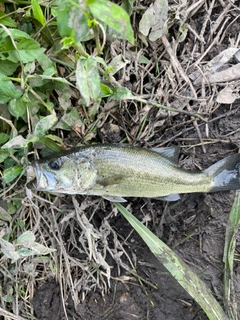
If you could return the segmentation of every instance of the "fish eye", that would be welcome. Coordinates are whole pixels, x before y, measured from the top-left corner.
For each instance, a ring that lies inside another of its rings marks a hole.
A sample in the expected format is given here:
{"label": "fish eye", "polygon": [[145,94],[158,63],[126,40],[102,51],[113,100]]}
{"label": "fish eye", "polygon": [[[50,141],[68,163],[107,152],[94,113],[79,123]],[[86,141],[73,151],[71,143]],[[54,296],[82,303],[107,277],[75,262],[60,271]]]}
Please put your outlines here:
{"label": "fish eye", "polygon": [[49,163],[49,167],[53,170],[59,170],[61,166],[60,165],[59,161],[53,161]]}

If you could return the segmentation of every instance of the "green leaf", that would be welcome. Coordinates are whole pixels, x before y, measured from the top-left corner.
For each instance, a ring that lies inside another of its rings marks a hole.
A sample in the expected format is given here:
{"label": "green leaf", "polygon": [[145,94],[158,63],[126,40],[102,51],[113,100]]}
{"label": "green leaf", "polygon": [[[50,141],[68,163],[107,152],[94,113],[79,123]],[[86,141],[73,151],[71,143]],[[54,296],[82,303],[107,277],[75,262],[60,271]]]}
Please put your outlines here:
{"label": "green leaf", "polygon": [[132,28],[130,23],[130,19],[126,11],[119,6],[107,0],[86,0],[86,2],[93,16],[97,19],[108,25],[110,27],[115,30],[119,33],[124,36],[124,38],[130,42],[132,44],[134,44],[134,37]]}
{"label": "green leaf", "polygon": [[224,288],[223,286],[224,292],[224,303],[225,309],[230,319],[238,319],[237,309],[236,306],[235,301],[237,301],[236,294],[234,288],[234,262],[235,258],[234,258],[238,236],[238,234],[240,223],[240,192],[238,189],[232,206],[228,220],[225,237],[224,253],[223,257],[224,267]]}
{"label": "green leaf", "polygon": [[12,81],[6,79],[6,78],[4,75],[0,74],[0,103],[4,104],[5,103],[9,102],[11,99],[18,98],[22,95],[21,91],[20,91],[13,85]]}
{"label": "green leaf", "polygon": [[112,95],[113,93],[112,89],[106,85],[101,83],[100,85],[101,91],[101,98],[108,97]]}
{"label": "green leaf", "polygon": [[1,60],[0,63],[0,73],[4,75],[8,75],[8,76],[12,75],[19,65],[19,63],[15,63],[7,60]]}
{"label": "green leaf", "polygon": [[63,85],[63,89],[60,91],[61,90],[57,90],[58,96],[59,106],[65,110],[65,111],[71,108],[71,99],[72,93],[68,84],[64,84],[66,85]]}
{"label": "green leaf", "polygon": [[0,207],[0,220],[5,221],[6,221],[10,222],[12,219],[11,215],[1,206]]}
{"label": "green leaf", "polygon": [[124,87],[122,87],[118,86],[120,87],[116,87],[113,89],[113,93],[112,98],[116,100],[130,99],[134,99],[134,97],[131,91]]}
{"label": "green leaf", "polygon": [[[27,231],[20,235],[17,240],[16,245],[21,246],[23,246],[23,248],[19,249],[17,252],[22,256],[28,256],[31,254],[36,254],[45,255],[51,252],[55,251],[55,249],[51,249],[44,246],[43,245],[36,242],[35,241],[35,236],[32,231]],[[31,250],[31,251],[29,250],[30,248]]]}
{"label": "green leaf", "polygon": [[112,60],[108,65],[106,69],[106,73],[107,72],[112,75],[113,75],[126,66],[127,63],[129,63],[129,61],[126,61],[122,55],[120,54],[112,59]]}
{"label": "green leaf", "polygon": [[20,39],[20,40],[17,44],[18,52],[20,56],[20,60],[24,63],[31,62],[38,59],[42,54],[45,50],[44,48],[40,48],[40,47],[39,43],[38,43],[32,39]]}
{"label": "green leaf", "polygon": [[93,56],[89,56],[88,58],[83,58],[78,60],[77,64],[76,75],[77,85],[82,97],[84,100],[87,106],[89,106],[93,100],[94,103],[95,102],[100,98],[100,91],[101,93],[100,84],[100,79],[97,67],[97,63]]}
{"label": "green leaf", "polygon": [[10,17],[6,15],[4,15],[6,14],[0,11],[0,24],[4,25],[8,27],[16,28],[17,27],[17,23]]}
{"label": "green leaf", "polygon": [[40,138],[45,136],[46,132],[50,129],[56,124],[58,120],[56,116],[56,114],[51,114],[41,119],[37,124],[35,128],[34,133],[33,135],[38,137]]}
{"label": "green leaf", "polygon": [[9,102],[8,109],[11,114],[18,119],[19,117],[23,116],[26,112],[26,104],[25,99],[22,95],[22,97],[15,99],[13,99]]}
{"label": "green leaf", "polygon": [[22,166],[17,165],[17,166],[12,167],[4,170],[2,179],[5,183],[9,183],[21,174],[22,170]]}
{"label": "green leaf", "polygon": [[43,14],[42,10],[37,0],[31,0],[31,2],[33,13],[34,18],[37,20],[43,25],[45,24],[45,18]]}
{"label": "green leaf", "polygon": [[9,135],[1,132],[0,135],[0,144],[4,144],[5,142],[9,140]]}
{"label": "green leaf", "polygon": [[58,28],[60,34],[62,38],[67,37],[72,39],[77,42],[85,41],[93,37],[93,33],[94,32],[90,33],[90,29],[88,25],[88,20],[84,13],[80,8],[79,3],[84,6],[83,1],[73,0],[72,1],[68,0],[63,0],[58,2],[58,14],[57,18]]}
{"label": "green leaf", "polygon": [[[10,29],[9,27],[8,32],[2,29],[0,31],[0,60],[6,60],[10,61],[14,63],[21,61],[25,63],[31,62],[38,59],[45,50],[45,49],[40,47],[40,44],[32,39],[29,35],[22,31],[15,29]],[[17,50],[14,46],[11,39],[8,33],[11,33],[11,37],[14,39]]]}
{"label": "green leaf", "polygon": [[34,232],[28,231],[25,232],[19,236],[16,242],[16,245],[29,246],[30,246],[34,243],[35,239],[35,237],[33,233]]}
{"label": "green leaf", "polygon": [[64,121],[70,128],[76,126],[77,126],[81,127],[83,124],[81,120],[78,112],[77,109],[73,108],[68,113],[64,114],[62,118],[61,117],[61,121]]}
{"label": "green leaf", "polygon": [[[28,141],[25,139],[20,135],[18,136],[17,136],[12,139],[2,146],[2,149],[6,149],[19,148],[23,148],[27,146],[28,145]],[[1,158],[1,153],[0,155],[0,160]]]}
{"label": "green leaf", "polygon": [[10,153],[6,150],[0,150],[0,163],[1,163],[6,159],[8,158],[9,154]]}
{"label": "green leaf", "polygon": [[50,77],[57,74],[56,66],[54,62],[50,59],[49,60],[48,56],[43,53],[39,56],[38,61],[38,62],[44,71],[44,75]]}
{"label": "green leaf", "polygon": [[10,258],[13,262],[17,261],[20,257],[18,253],[15,250],[14,246],[9,242],[1,238],[0,237],[0,241],[1,249],[2,253],[8,258]]}

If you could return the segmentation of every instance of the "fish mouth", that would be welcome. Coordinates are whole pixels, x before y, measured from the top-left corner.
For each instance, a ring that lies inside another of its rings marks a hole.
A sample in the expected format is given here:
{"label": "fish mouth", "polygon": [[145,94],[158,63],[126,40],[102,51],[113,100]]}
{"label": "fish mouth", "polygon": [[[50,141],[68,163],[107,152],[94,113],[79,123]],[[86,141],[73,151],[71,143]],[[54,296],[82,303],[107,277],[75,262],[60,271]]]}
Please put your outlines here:
{"label": "fish mouth", "polygon": [[45,190],[45,188],[47,185],[47,180],[43,175],[40,167],[38,163],[36,162],[27,167],[27,180],[26,187],[29,189],[41,190]]}
{"label": "fish mouth", "polygon": [[29,189],[34,189],[40,191],[53,191],[55,190],[57,185],[57,181],[53,174],[49,171],[44,169],[42,165],[37,162],[36,162],[31,165],[28,166],[26,171],[27,175],[27,179],[26,186]]}
{"label": "fish mouth", "polygon": [[37,180],[36,177],[36,173],[35,169],[33,165],[29,165],[27,168],[26,172],[27,178],[26,187],[29,189],[36,189]]}

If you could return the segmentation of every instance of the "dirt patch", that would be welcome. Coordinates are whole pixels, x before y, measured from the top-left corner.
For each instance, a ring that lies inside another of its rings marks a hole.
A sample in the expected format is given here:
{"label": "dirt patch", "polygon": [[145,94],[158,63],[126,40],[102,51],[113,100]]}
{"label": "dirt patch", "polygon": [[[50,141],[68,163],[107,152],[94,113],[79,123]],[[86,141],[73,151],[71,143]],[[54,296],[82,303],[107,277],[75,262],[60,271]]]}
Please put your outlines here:
{"label": "dirt patch", "polygon": [[[137,270],[140,276],[144,277],[145,280],[157,287],[157,289],[145,284],[141,284],[132,277],[127,281],[122,282],[113,280],[108,294],[103,297],[99,291],[90,293],[84,301],[80,303],[75,307],[71,298],[67,300],[65,306],[68,319],[83,319],[90,320],[94,319],[98,320],[103,319],[115,320],[152,319],[188,319],[208,319],[200,308],[192,299],[179,285],[175,279],[161,266],[148,249],[142,247],[142,241],[139,239],[134,239],[136,235],[130,240],[136,243],[131,246],[138,258],[138,266]],[[51,319],[64,319],[65,316],[61,301],[59,284],[55,282],[52,278],[38,290],[32,302],[37,318],[46,320]],[[135,242],[139,240],[139,244]],[[124,280],[124,273],[122,277]]]}

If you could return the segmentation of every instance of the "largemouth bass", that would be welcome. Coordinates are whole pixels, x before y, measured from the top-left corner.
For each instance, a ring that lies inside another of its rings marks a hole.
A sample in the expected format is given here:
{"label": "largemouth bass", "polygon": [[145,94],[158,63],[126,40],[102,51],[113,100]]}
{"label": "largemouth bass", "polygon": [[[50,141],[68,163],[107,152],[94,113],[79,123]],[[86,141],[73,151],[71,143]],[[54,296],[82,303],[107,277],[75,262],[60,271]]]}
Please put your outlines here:
{"label": "largemouth bass", "polygon": [[176,148],[162,148],[150,150],[117,143],[116,145],[102,145],[84,146],[57,154],[55,156],[47,157],[33,163],[27,170],[28,181],[35,179],[32,183],[37,190],[55,193],[73,194],[94,195],[101,196],[111,201],[125,201],[124,197],[163,198],[167,200],[178,200],[176,194],[200,192],[210,192],[240,189],[240,154],[236,154],[221,160],[207,169],[201,172],[192,172],[182,169],[177,166],[177,157],[178,153]]}

